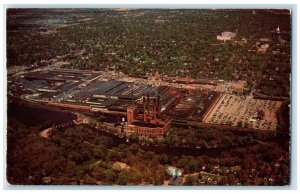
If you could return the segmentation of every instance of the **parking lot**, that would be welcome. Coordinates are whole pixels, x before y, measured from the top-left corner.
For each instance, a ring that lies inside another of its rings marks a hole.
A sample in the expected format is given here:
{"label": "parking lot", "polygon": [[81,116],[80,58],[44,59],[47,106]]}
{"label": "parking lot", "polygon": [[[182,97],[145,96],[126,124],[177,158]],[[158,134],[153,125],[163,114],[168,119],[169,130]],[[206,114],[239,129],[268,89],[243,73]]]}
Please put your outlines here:
{"label": "parking lot", "polygon": [[221,97],[207,114],[204,119],[205,124],[206,123],[225,124],[235,126],[265,130],[275,130],[277,126],[277,118],[276,114],[278,110],[282,103],[281,101],[275,101],[258,99],[254,99],[249,96],[239,96],[224,94]]}

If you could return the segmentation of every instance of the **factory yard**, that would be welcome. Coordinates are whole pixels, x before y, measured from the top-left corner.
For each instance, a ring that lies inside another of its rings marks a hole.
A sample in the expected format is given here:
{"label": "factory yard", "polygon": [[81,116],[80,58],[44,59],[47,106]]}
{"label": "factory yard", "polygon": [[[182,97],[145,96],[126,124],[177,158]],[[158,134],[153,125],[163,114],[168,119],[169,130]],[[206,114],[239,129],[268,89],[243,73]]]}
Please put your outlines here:
{"label": "factory yard", "polygon": [[210,106],[212,106],[216,100],[217,99],[219,98],[220,94],[221,93],[209,91],[193,90],[191,90],[187,96],[180,100],[180,101],[174,108],[168,111],[167,115],[172,118],[174,119],[181,120],[202,121],[203,117]]}
{"label": "factory yard", "polygon": [[203,122],[208,123],[221,124],[241,127],[257,129],[266,130],[276,130],[277,124],[277,112],[282,103],[281,101],[275,101],[258,99],[254,99],[250,96],[238,96],[226,94],[223,94],[213,107],[208,111],[203,120]]}

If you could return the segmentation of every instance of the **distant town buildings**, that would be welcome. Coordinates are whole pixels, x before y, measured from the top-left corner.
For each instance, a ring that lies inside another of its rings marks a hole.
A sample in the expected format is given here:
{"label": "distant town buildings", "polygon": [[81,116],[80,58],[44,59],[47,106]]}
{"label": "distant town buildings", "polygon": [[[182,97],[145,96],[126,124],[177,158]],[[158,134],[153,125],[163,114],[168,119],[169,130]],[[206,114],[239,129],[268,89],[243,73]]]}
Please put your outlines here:
{"label": "distant town buildings", "polygon": [[236,33],[230,32],[225,31],[227,32],[222,32],[221,36],[219,35],[218,34],[217,39],[226,42],[224,41],[230,40],[236,36]]}
{"label": "distant town buildings", "polygon": [[247,39],[246,38],[242,38],[241,40],[234,41],[240,45],[245,45],[247,43]]}
{"label": "distant town buildings", "polygon": [[259,40],[262,42],[271,42],[271,38],[260,38]]}
{"label": "distant town buildings", "polygon": [[269,44],[262,44],[261,46],[257,48],[257,53],[261,53],[264,54],[267,50],[269,48]]}

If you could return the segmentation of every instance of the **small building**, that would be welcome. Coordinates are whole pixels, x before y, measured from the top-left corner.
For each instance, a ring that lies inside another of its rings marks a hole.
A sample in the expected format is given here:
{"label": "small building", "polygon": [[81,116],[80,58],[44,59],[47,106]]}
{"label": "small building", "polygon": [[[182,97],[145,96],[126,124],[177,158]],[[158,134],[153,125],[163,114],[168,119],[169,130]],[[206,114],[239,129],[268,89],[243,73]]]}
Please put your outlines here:
{"label": "small building", "polygon": [[174,177],[177,176],[177,177],[182,175],[182,171],[181,170],[177,168],[172,166],[168,166],[166,170],[168,174]]}
{"label": "small building", "polygon": [[220,36],[219,34],[217,37],[217,40],[220,40],[226,42],[224,41],[230,40],[236,36],[236,33],[230,32],[222,32]]}
{"label": "small building", "polygon": [[168,183],[168,185],[176,186],[180,185],[183,179],[182,175],[182,171],[181,170],[177,168],[172,166],[168,166],[166,170],[168,174],[172,176],[169,180]]}
{"label": "small building", "polygon": [[240,45],[243,45],[247,43],[247,39],[245,38],[240,39],[242,40],[234,41]]}
{"label": "small building", "polygon": [[264,54],[267,50],[269,48],[269,44],[265,44],[261,45],[261,46],[257,48],[257,53],[261,53]]}
{"label": "small building", "polygon": [[271,42],[271,38],[260,38],[259,40],[262,42]]}

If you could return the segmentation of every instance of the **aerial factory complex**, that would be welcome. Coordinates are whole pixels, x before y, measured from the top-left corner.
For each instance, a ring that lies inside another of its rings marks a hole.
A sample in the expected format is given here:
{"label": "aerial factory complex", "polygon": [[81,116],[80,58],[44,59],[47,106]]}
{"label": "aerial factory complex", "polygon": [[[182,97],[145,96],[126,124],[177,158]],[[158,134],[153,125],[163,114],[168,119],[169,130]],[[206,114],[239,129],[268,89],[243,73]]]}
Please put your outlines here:
{"label": "aerial factory complex", "polygon": [[292,131],[290,125],[291,45],[291,10],[189,10],[107,9],[7,9],[7,163],[6,176],[9,184],[24,185],[163,185],[167,186],[190,185],[288,185],[290,181],[290,136]]}
{"label": "aerial factory complex", "polygon": [[[275,132],[277,125],[277,112],[282,102],[281,100],[256,99],[251,96],[246,96],[241,94],[242,90],[236,90],[226,83],[222,81],[212,81],[208,83],[201,83],[195,84],[196,89],[188,89],[189,81],[185,83],[182,81],[177,87],[168,83],[156,85],[147,84],[147,79],[139,78],[134,81],[129,82],[121,81],[125,79],[122,75],[122,80],[113,79],[104,72],[81,70],[59,69],[42,71],[36,71],[15,76],[13,79],[8,81],[10,91],[7,93],[13,97],[29,102],[57,107],[83,112],[97,112],[115,115],[124,115],[123,120],[120,122],[127,132],[135,132],[142,137],[155,137],[162,138],[170,127],[172,121],[179,123],[193,126],[199,123],[207,123],[223,125],[237,126],[241,128],[248,128],[271,131]],[[211,89],[203,89],[202,85],[208,85],[206,84],[218,85],[232,89],[236,93],[235,95],[222,92],[218,92]]]}

